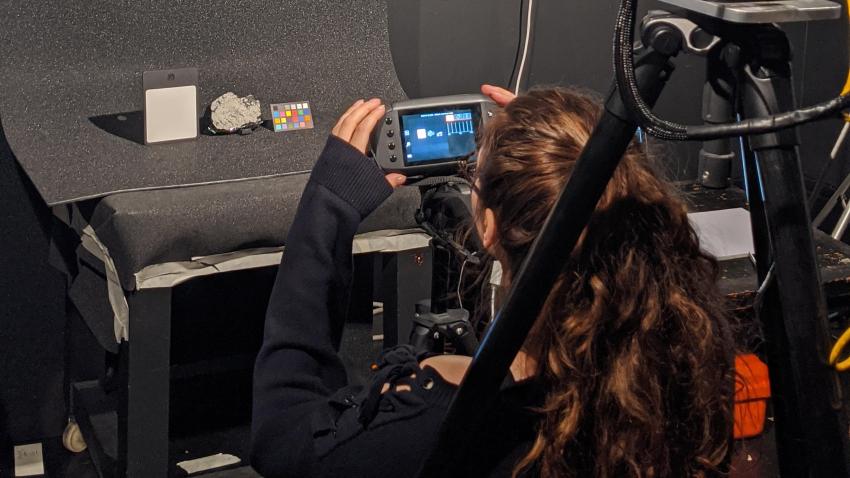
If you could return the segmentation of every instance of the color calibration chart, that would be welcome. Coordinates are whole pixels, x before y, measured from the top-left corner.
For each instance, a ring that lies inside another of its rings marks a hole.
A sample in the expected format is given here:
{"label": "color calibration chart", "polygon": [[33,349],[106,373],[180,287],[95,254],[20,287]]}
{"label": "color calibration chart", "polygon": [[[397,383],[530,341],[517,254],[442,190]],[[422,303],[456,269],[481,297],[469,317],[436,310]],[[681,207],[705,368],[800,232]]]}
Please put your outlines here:
{"label": "color calibration chart", "polygon": [[310,129],[314,127],[313,118],[310,107],[309,102],[298,102],[296,103],[279,103],[270,105],[275,132],[288,131],[304,129]]}

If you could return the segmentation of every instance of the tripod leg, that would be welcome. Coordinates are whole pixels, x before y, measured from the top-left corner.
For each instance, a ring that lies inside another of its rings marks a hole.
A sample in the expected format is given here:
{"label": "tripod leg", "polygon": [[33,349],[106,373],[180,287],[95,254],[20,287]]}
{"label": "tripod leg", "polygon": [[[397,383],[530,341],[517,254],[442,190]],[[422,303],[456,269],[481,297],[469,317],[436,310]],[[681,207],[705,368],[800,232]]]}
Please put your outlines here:
{"label": "tripod leg", "polygon": [[[835,372],[826,364],[829,341],[825,302],[816,257],[810,217],[797,147],[798,143],[796,130],[785,131],[749,137],[749,141],[762,182],[764,197],[764,214],[770,245],[756,244],[760,250],[771,249],[775,264],[776,281],[764,297],[762,314],[777,430],[777,444],[781,476],[846,476],[844,441],[835,407]],[[760,117],[793,109],[794,101],[791,81],[790,50],[785,34],[775,27],[765,27],[744,46],[753,62],[742,71],[742,117]]]}
{"label": "tripod leg", "polygon": [[[704,86],[702,110],[703,121],[707,124],[720,124],[729,123],[734,120],[734,78],[721,57],[723,50],[715,48],[708,58],[707,75],[707,80]],[[708,188],[724,189],[728,187],[735,155],[732,140],[728,138],[723,138],[715,140],[706,141],[699,153],[699,163],[700,181],[702,185]]]}
{"label": "tripod leg", "polygon": [[[748,202],[750,213],[756,260],[756,267],[759,286],[765,281],[773,259],[769,234],[763,194],[762,178],[759,172],[759,167],[756,162],[755,154],[750,147],[748,138],[743,138],[744,174],[750,187]],[[760,315],[761,311],[756,311],[756,315]]]}

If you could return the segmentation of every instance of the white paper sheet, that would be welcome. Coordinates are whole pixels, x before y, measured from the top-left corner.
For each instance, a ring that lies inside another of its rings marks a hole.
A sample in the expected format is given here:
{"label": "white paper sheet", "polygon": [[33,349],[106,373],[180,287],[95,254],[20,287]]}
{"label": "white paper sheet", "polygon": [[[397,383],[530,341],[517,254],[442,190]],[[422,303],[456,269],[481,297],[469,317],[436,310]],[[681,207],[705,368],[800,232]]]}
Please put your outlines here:
{"label": "white paper sheet", "polygon": [[45,474],[44,469],[42,443],[35,443],[33,444],[23,445],[14,447],[15,466],[15,477],[39,476]]}
{"label": "white paper sheet", "polygon": [[183,469],[186,473],[191,474],[240,463],[242,461],[237,457],[232,455],[219,453],[219,454],[192,460],[185,461],[177,463],[177,466]]}
{"label": "white paper sheet", "polygon": [[719,260],[747,257],[754,252],[752,232],[749,212],[742,208],[729,209],[696,213],[689,214],[689,219],[699,238],[701,248],[706,252],[714,256]]}

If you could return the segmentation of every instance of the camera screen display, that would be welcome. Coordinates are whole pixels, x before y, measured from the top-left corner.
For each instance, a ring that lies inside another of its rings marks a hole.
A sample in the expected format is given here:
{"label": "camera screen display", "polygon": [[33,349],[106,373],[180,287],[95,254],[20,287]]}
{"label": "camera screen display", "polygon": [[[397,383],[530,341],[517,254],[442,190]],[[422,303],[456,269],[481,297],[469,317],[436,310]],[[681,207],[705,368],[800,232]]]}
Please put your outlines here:
{"label": "camera screen display", "polygon": [[403,132],[403,149],[404,161],[407,166],[464,157],[469,155],[475,151],[475,127],[478,115],[472,108],[452,109],[433,111],[419,111],[413,114],[401,114],[401,128]]}

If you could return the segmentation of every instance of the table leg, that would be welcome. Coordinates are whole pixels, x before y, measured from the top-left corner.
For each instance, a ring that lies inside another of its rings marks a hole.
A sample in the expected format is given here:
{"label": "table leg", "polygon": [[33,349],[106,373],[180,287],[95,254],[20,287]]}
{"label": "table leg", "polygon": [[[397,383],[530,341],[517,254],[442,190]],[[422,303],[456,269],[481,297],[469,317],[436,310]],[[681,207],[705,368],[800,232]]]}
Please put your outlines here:
{"label": "table leg", "polygon": [[383,267],[382,294],[384,301],[383,327],[384,331],[384,348],[408,343],[415,311],[415,304],[422,300],[429,299],[431,292],[432,252],[429,246],[424,248],[386,254],[382,254]]}
{"label": "table leg", "polygon": [[122,343],[121,355],[122,359],[121,370],[124,375],[118,409],[119,461],[118,472],[129,478],[143,478],[166,477],[168,473],[169,429],[169,417],[171,310],[171,289],[164,288],[140,291],[133,294],[128,298],[130,314],[130,340]]}

